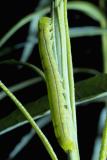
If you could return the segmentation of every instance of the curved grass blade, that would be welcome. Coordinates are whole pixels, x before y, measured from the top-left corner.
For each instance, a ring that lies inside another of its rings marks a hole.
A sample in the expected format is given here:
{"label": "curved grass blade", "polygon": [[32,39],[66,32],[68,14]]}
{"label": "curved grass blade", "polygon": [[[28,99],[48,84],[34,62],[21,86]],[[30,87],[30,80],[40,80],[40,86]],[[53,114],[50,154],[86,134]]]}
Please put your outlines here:
{"label": "curved grass blade", "polygon": [[33,13],[29,15],[28,15],[22,19],[11,28],[0,40],[0,47],[1,47],[6,43],[9,38],[13,36],[16,32],[17,31],[24,26],[24,25],[28,23],[37,15],[37,16],[41,16],[49,12],[51,10],[49,9],[51,8],[47,7],[42,10],[35,13]]}
{"label": "curved grass blade", "polygon": [[82,73],[94,75],[100,74],[100,72],[94,69],[86,68],[74,68],[74,74],[80,73],[78,74]]}
{"label": "curved grass blade", "polygon": [[58,159],[51,145],[48,140],[39,127],[38,127],[33,118],[25,108],[22,104],[14,95],[13,93],[12,95],[12,91],[11,93],[8,88],[0,81],[0,86],[1,88],[7,95],[17,107],[21,112],[25,118],[29,121],[30,125],[33,127],[36,132],[38,136],[42,142],[47,151],[52,159],[53,160],[58,160]]}
{"label": "curved grass blade", "polygon": [[37,67],[34,65],[30,63],[25,62],[21,62],[13,59],[8,59],[10,60],[5,60],[0,62],[0,64],[4,64],[15,65],[22,65],[31,69],[35,72],[38,73],[45,81],[45,76],[43,72]]}

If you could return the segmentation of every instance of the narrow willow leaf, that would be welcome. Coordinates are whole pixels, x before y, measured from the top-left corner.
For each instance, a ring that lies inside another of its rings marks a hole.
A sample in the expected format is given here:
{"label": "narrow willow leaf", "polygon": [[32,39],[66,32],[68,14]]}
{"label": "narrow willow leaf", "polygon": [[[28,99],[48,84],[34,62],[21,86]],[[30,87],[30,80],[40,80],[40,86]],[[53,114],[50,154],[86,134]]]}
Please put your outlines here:
{"label": "narrow willow leaf", "polygon": [[[93,76],[93,77],[76,83],[75,85],[76,97],[76,105],[78,105],[93,102],[100,101],[104,101],[107,97],[107,74],[98,74],[97,76]],[[25,124],[28,123],[26,122],[24,117],[19,110],[16,110],[6,117],[0,120],[0,135]],[[49,105],[47,96],[43,96],[45,97],[42,97],[36,101],[28,104],[29,105],[25,105],[25,106],[30,114],[36,119],[37,119],[45,115],[50,113],[46,111],[49,111]]]}
{"label": "narrow willow leaf", "polygon": [[[10,88],[9,86],[9,90],[13,93],[14,92],[16,92],[23,89],[27,87],[35,84],[42,81],[42,78],[40,77],[36,77],[38,78],[32,78],[30,79],[19,83],[11,86]],[[7,96],[2,90],[0,93],[0,100],[1,100]]]}
{"label": "narrow willow leaf", "polygon": [[69,33],[71,38],[86,37],[84,36],[88,37],[87,36],[89,37],[102,35],[107,34],[107,28],[103,28],[94,26],[84,26],[82,27],[76,27],[70,28]]}
{"label": "narrow willow leaf", "polygon": [[[35,134],[35,133],[34,129],[31,129],[30,132],[29,132],[23,136],[13,149],[9,154],[9,155],[8,159],[11,160],[15,158],[16,158],[16,157],[23,149],[27,144],[28,146],[28,144],[34,136]],[[36,122],[40,129],[41,128],[42,128],[48,124],[51,120],[51,119],[50,115],[45,115],[47,116],[40,118],[42,119],[37,120]]]}
{"label": "narrow willow leaf", "polygon": [[[103,28],[94,26],[84,26],[82,27],[73,27],[69,29],[69,33],[71,38],[75,38],[89,36],[89,37],[102,35],[107,34],[107,28]],[[28,40],[28,41],[17,44],[16,44],[12,46],[5,47],[0,49],[0,57],[4,56],[4,55],[8,54],[13,51],[16,50],[20,49],[26,46],[32,45],[33,46],[37,44],[38,42],[38,38],[36,37],[31,41],[32,40]],[[24,60],[22,60],[24,63],[25,59],[22,58]]]}
{"label": "narrow willow leaf", "polygon": [[[6,117],[4,117],[4,118],[0,120],[0,135],[1,135],[13,129],[23,125],[27,123],[27,121],[26,119],[23,115],[19,110],[16,110],[14,111]],[[26,105],[25,106],[27,110],[31,115],[33,117],[35,118],[33,119],[37,119],[41,117],[42,115],[42,117],[47,114],[46,110],[47,112],[49,108],[49,102],[48,104],[47,96],[45,96],[32,103],[30,103]]]}
{"label": "narrow willow leaf", "polygon": [[[31,41],[31,43],[27,44],[26,42],[26,46],[25,44],[23,51],[21,55],[20,61],[25,62],[26,62],[32,53],[33,50],[35,45],[35,36],[37,39],[38,25],[38,21],[41,16],[35,16],[32,20],[29,27],[29,31],[27,36],[27,40],[25,41]],[[40,0],[38,3],[38,5],[35,10],[35,11],[39,11],[43,8],[49,5],[50,4],[50,0]]]}
{"label": "narrow willow leaf", "polygon": [[[92,18],[96,20],[97,21],[99,21],[105,24],[105,18],[101,11],[95,6],[92,3],[80,1],[76,2],[75,1],[73,2],[68,2],[68,10],[72,9],[82,11]],[[0,40],[0,47],[2,47],[7,41],[8,40],[20,29],[25,25],[31,21],[32,21],[35,16],[39,16],[40,17],[48,13],[49,13],[50,9],[51,8],[47,7],[42,9],[41,10],[26,16],[23,18],[8,31]]]}
{"label": "narrow willow leaf", "polygon": [[76,100],[77,104],[76,102],[77,106],[79,104],[88,103],[92,101],[104,101],[107,96],[107,74],[99,74],[95,76],[86,80],[83,80],[77,83],[76,83],[75,87],[76,93],[76,98],[77,102]]}
{"label": "narrow willow leaf", "polygon": [[74,74],[79,74],[77,73],[81,74],[79,73],[83,74],[84,73],[85,74],[96,75],[100,73],[100,72],[94,69],[86,68],[74,68]]}
{"label": "narrow willow leaf", "polygon": [[1,60],[0,65],[2,64],[15,65],[21,65],[33,70],[33,71],[37,73],[45,80],[45,78],[44,74],[41,69],[40,69],[36,66],[30,63],[18,61],[14,59],[9,59],[7,60],[2,61]]}
{"label": "narrow willow leaf", "polygon": [[26,24],[30,22],[35,16],[40,16],[40,17],[49,12],[51,10],[49,9],[51,8],[48,7],[44,8],[44,9],[34,13],[32,13],[28,15],[23,18],[10,29],[0,40],[0,47],[1,47],[8,41],[6,40],[10,40],[8,39],[13,36],[16,32]]}

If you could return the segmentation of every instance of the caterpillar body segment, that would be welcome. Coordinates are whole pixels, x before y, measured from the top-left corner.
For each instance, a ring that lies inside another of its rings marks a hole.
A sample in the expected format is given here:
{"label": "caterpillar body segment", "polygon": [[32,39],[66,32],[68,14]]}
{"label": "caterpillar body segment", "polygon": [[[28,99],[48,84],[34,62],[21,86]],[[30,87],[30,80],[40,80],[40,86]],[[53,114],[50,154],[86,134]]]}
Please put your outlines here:
{"label": "caterpillar body segment", "polygon": [[40,19],[39,24],[39,47],[40,55],[46,79],[47,89],[48,93],[48,97],[50,106],[52,121],[53,122],[54,130],[56,137],[60,145],[63,149],[66,152],[70,150],[74,147],[73,144],[71,133],[72,132],[71,125],[71,114],[69,111],[64,94],[66,94],[64,91],[61,80],[60,75],[58,71],[58,67],[54,57],[53,55],[54,49],[54,42],[53,37],[54,35],[53,30],[52,19],[47,17],[44,17]]}

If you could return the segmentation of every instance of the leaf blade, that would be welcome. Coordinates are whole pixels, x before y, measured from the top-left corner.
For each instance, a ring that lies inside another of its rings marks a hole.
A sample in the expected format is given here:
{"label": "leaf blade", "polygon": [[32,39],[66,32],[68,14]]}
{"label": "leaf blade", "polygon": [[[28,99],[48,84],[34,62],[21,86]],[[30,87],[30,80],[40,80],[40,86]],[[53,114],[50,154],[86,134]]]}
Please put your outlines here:
{"label": "leaf blade", "polygon": [[[107,74],[99,74],[97,75],[92,77],[88,79],[80,81],[75,84],[75,88],[76,104],[77,106],[82,104],[101,101],[104,101],[107,96]],[[23,125],[27,123],[28,123],[24,117],[19,110],[17,110],[8,115],[8,116],[1,119],[0,120],[0,135],[4,134],[5,133]],[[37,119],[44,115],[49,114],[49,104],[47,96],[44,96],[34,102],[32,102],[26,105],[25,106],[28,111],[34,119]]]}

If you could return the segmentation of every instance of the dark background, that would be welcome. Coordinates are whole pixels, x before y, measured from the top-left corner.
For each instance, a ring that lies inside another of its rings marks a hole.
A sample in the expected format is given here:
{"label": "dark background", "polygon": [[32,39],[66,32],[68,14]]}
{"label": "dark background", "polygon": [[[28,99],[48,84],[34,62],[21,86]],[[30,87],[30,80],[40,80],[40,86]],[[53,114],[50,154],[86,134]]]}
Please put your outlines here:
{"label": "dark background", "polygon": [[[98,117],[100,112],[103,107],[102,103],[96,104],[98,103],[93,103],[83,106],[78,106],[77,111],[78,133],[78,138],[80,151],[80,155],[82,160],[90,160],[94,142],[95,135],[96,137],[97,129]],[[83,38],[76,38],[71,40],[72,46],[72,51],[73,63],[74,67],[86,67],[95,69],[102,72],[102,67],[101,36],[96,36],[92,38],[87,37]],[[26,1],[27,0],[19,1],[7,1],[5,0],[0,2],[0,37],[2,37],[18,20],[28,14],[34,11],[36,5],[37,5],[38,1],[34,0]],[[22,136],[30,131],[30,125],[26,125],[19,128],[0,137],[0,160],[6,160],[10,152],[14,147],[20,140]],[[25,68],[20,70],[16,67],[11,66],[7,65],[0,65],[0,79],[8,86],[21,81],[28,78],[35,76],[34,72]],[[15,159],[16,160],[42,159],[46,160],[50,159],[45,149],[41,142],[36,135],[25,148],[18,155]],[[46,87],[43,82],[38,85],[35,85],[17,93],[16,95],[22,103],[26,103],[33,100],[37,99],[46,93]],[[78,26],[99,26],[99,24],[88,17],[84,14],[78,11],[69,11],[68,14],[69,22],[69,26],[73,27]],[[61,159],[66,159],[66,156],[58,145],[53,132],[52,124],[51,123],[42,129],[49,140],[52,144],[60,160]],[[28,28],[28,24],[19,31],[6,43],[4,47],[7,46],[11,46],[19,42],[24,42],[26,39]],[[0,118],[2,118],[13,111],[15,107],[8,97],[4,99],[4,100],[0,102]],[[34,50],[32,54],[29,59],[29,62],[41,67],[40,59],[38,51],[38,46],[35,46]],[[2,60],[12,58],[19,60],[20,56],[22,52],[22,48],[21,50],[14,51],[10,54],[0,58]],[[76,82],[89,77],[93,75],[85,74],[75,74],[75,82]],[[98,6],[98,0],[91,1]]]}

